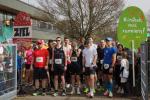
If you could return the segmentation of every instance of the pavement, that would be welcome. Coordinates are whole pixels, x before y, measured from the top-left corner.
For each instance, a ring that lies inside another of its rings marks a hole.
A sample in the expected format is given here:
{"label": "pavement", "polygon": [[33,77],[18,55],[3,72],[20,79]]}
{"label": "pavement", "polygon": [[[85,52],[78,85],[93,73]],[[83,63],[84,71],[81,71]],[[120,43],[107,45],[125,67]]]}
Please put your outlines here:
{"label": "pavement", "polygon": [[13,100],[139,100],[141,99],[133,98],[125,98],[117,97],[109,98],[101,96],[97,96],[91,99],[92,98],[88,98],[85,96],[64,96],[66,97],[59,96],[55,97],[51,96],[25,96],[21,97],[17,97]]}
{"label": "pavement", "polygon": [[33,87],[29,87],[23,86],[22,89],[25,93],[24,95],[21,95],[17,97],[14,99],[12,100],[141,100],[135,97],[131,97],[131,96],[124,98],[126,97],[122,97],[118,95],[114,95],[114,96],[113,98],[109,98],[102,95],[103,92],[96,92],[95,97],[91,99],[92,98],[87,98],[85,94],[83,92],[82,95],[70,95],[68,91],[67,94],[67,96],[58,96],[56,97],[52,96],[53,92],[52,90],[51,93],[46,95],[47,96],[33,96],[31,95],[33,91]]}

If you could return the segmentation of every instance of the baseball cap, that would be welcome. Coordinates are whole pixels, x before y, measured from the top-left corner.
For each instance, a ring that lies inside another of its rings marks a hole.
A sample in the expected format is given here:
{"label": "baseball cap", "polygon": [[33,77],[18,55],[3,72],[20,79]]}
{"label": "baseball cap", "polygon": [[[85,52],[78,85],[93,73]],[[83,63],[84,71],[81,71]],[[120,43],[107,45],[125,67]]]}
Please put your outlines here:
{"label": "baseball cap", "polygon": [[37,45],[42,44],[45,42],[42,40],[37,40],[36,44],[39,44]]}
{"label": "baseball cap", "polygon": [[104,40],[109,41],[111,41],[114,40],[110,37],[108,37]]}

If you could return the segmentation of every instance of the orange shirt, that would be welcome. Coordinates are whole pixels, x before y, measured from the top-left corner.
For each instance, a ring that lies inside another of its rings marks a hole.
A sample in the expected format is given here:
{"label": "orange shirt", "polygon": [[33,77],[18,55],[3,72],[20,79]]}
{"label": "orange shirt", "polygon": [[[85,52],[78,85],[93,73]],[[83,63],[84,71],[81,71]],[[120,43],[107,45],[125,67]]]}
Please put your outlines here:
{"label": "orange shirt", "polygon": [[39,49],[41,50],[38,49],[33,52],[34,60],[34,64],[36,68],[44,68],[46,66],[47,58],[49,55],[48,50],[46,49]]}

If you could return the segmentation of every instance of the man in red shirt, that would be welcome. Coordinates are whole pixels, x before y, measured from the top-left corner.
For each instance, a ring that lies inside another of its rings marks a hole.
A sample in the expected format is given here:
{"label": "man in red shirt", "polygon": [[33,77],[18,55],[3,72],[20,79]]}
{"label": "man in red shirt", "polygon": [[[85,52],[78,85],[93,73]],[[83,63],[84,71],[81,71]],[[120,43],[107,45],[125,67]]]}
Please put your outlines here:
{"label": "man in red shirt", "polygon": [[[33,60],[32,65],[34,64],[34,74],[35,82],[35,86],[36,90],[35,88],[35,93],[32,94],[35,96],[39,94],[39,83],[41,82],[39,82],[41,79],[42,83],[43,94],[45,94],[45,91],[47,79],[48,62],[49,58],[49,54],[47,49],[43,49],[42,47],[43,41],[41,40],[39,40],[37,41],[38,49],[36,49],[33,53]],[[33,68],[32,66],[30,67]]]}

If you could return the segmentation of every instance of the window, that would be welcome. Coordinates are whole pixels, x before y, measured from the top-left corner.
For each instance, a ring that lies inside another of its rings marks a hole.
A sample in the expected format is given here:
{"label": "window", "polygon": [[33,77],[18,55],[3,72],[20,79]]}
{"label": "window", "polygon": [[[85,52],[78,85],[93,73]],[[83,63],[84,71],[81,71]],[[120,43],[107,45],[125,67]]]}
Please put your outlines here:
{"label": "window", "polygon": [[47,28],[47,24],[44,22],[40,22],[40,28],[45,29]]}
{"label": "window", "polygon": [[47,24],[47,28],[50,29],[52,29],[52,25],[51,24]]}

